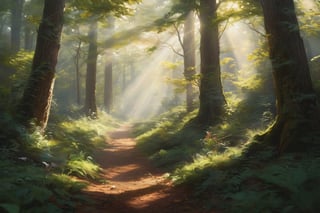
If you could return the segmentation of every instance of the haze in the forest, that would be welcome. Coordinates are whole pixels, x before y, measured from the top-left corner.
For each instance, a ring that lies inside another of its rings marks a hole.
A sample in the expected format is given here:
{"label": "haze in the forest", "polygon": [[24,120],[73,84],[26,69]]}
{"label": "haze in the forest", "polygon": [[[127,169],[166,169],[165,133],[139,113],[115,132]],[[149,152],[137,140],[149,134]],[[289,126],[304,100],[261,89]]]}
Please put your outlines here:
{"label": "haze in the forest", "polygon": [[320,160],[319,156],[320,126],[320,0],[118,0],[1,0],[0,11],[0,212],[112,212],[119,207],[119,212],[171,212],[175,210],[179,212],[320,212]]}

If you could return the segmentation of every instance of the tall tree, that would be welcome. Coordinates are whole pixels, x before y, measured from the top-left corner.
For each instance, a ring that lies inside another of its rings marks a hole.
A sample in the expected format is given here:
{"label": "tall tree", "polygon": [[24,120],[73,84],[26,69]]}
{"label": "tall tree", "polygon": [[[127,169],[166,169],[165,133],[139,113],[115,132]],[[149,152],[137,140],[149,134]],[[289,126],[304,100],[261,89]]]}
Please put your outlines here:
{"label": "tall tree", "polygon": [[183,49],[184,55],[183,53],[184,59],[184,74],[186,81],[187,79],[186,90],[186,103],[187,111],[190,112],[196,107],[194,105],[195,93],[192,82],[196,73],[196,64],[195,59],[196,61],[195,44],[195,19],[194,12],[190,11],[187,16],[184,25]]}
{"label": "tall tree", "polygon": [[110,113],[112,108],[113,95],[113,65],[111,60],[111,54],[108,54],[108,56],[107,63],[105,67],[104,80],[104,106],[107,113]]}
{"label": "tall tree", "polygon": [[220,70],[220,63],[219,56],[220,52],[219,43],[219,34],[217,16],[217,4],[216,0],[200,0],[200,5],[199,9],[200,15],[200,31],[201,35],[200,46],[201,70],[200,89],[200,105],[199,112],[197,116],[198,122],[203,125],[212,125],[218,122],[221,118],[224,113],[225,109],[225,98],[223,94]]}
{"label": "tall tree", "polygon": [[307,148],[306,142],[312,142],[314,136],[320,132],[320,115],[318,102],[312,84],[305,50],[303,42],[301,38],[293,0],[261,0],[261,4],[263,9],[265,29],[268,36],[269,48],[269,56],[272,62],[274,83],[277,102],[277,117],[275,123],[264,135],[264,139],[278,146],[281,152],[287,149],[296,149]]}
{"label": "tall tree", "polygon": [[76,84],[76,101],[79,106],[81,104],[81,100],[80,83],[80,65],[81,51],[82,41],[79,37],[78,42],[75,51],[76,53],[74,58],[75,62],[75,68],[76,74],[75,78]]}
{"label": "tall tree", "polygon": [[97,32],[98,28],[97,24],[97,20],[93,20],[90,24],[90,27],[88,35],[89,45],[87,63],[86,85],[85,107],[84,107],[86,115],[92,117],[92,118],[96,118],[97,114],[96,97],[96,83],[97,61],[98,54],[97,39]]}
{"label": "tall tree", "polygon": [[36,48],[33,60],[31,75],[30,76],[22,98],[18,106],[17,111],[19,118],[24,125],[28,126],[32,120],[33,122],[43,130],[44,130],[47,124],[51,106],[55,75],[55,68],[57,63],[57,59],[60,46],[61,33],[63,25],[63,13],[65,4],[65,0],[45,0],[44,5],[42,20],[39,27]]}
{"label": "tall tree", "polygon": [[[112,51],[111,49],[107,49],[106,52],[106,62],[104,74],[104,106],[107,113],[110,113],[112,108],[113,96],[113,65],[112,61],[113,59],[112,55]],[[114,17],[110,16],[109,16],[107,20],[108,22],[108,29],[106,33],[109,34],[106,36],[110,36],[113,33],[114,29],[114,21],[115,23]]]}
{"label": "tall tree", "polygon": [[13,52],[15,52],[19,51],[20,47],[21,32],[22,24],[22,20],[23,10],[24,0],[13,0],[11,4],[12,4],[11,13],[11,48]]}

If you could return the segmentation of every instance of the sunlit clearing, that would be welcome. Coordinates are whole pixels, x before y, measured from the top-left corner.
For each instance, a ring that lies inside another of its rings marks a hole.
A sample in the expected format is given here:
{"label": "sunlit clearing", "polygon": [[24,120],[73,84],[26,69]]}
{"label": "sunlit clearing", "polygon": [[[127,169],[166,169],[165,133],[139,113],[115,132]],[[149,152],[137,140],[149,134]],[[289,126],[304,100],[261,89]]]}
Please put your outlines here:
{"label": "sunlit clearing", "polygon": [[[174,94],[172,90],[165,80],[170,73],[162,65],[164,61],[168,61],[172,60],[173,52],[169,48],[165,47],[159,47],[156,51],[151,54],[146,54],[144,61],[138,62],[142,64],[139,69],[141,74],[127,87],[124,93],[121,97],[122,99],[121,101],[122,103],[120,107],[120,114],[128,119],[134,120],[141,119],[145,119],[155,115],[161,110],[163,98],[170,97]],[[176,38],[177,37],[173,36],[166,41],[171,44],[175,42]]]}

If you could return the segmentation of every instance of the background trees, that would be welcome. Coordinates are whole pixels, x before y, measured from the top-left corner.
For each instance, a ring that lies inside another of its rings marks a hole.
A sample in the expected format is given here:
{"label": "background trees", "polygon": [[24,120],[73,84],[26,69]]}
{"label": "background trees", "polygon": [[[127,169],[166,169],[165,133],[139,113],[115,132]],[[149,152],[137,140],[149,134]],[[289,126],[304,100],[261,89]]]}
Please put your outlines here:
{"label": "background trees", "polygon": [[187,82],[186,87],[186,101],[187,111],[190,112],[194,110],[195,108],[195,94],[193,83],[196,73],[196,59],[195,38],[195,15],[193,10],[191,10],[187,15],[184,24],[183,50],[184,54],[184,75],[186,79]]}
{"label": "background trees", "polygon": [[86,89],[85,104],[84,108],[86,115],[91,117],[94,118],[97,116],[96,95],[96,85],[97,59],[98,55],[97,36],[98,31],[97,20],[93,20],[90,24],[88,35],[89,45],[87,61],[87,65],[86,84]]}
{"label": "background trees", "polygon": [[[12,5],[18,1],[2,0],[0,7],[0,138],[0,162],[4,159],[15,165],[23,152],[38,166],[51,161],[59,164],[59,172],[72,172],[92,175],[79,162],[84,162],[96,171],[91,157],[97,131],[104,135],[106,129],[100,129],[101,123],[111,123],[114,127],[118,125],[110,116],[129,121],[138,121],[135,133],[143,133],[137,138],[140,147],[157,165],[166,166],[176,183],[191,183],[212,200],[211,193],[222,195],[221,204],[231,204],[233,210],[252,211],[252,203],[259,203],[257,211],[301,211],[318,212],[318,199],[319,162],[318,155],[319,117],[317,97],[319,93],[319,10],[317,1],[262,0],[262,6],[256,0],[192,1],[165,1],[149,0],[139,1],[81,0],[67,1],[64,13],[64,27],[61,33],[63,1],[47,0],[43,20],[39,11],[43,11],[43,0],[25,0],[22,13],[21,31],[17,31],[11,18],[16,14]],[[27,126],[34,124],[40,127],[41,131],[26,131],[10,117],[15,114],[16,102],[20,120]],[[35,52],[33,52],[37,27],[41,20]],[[48,126],[48,131],[44,131],[48,118],[51,104],[52,116]],[[11,45],[11,36],[13,32],[17,42]],[[200,100],[192,96],[200,90]],[[275,111],[274,88],[278,105]],[[264,135],[260,133],[274,122]],[[13,198],[20,195],[12,189]],[[29,144],[27,151],[21,144]],[[19,203],[15,198],[7,202]],[[57,83],[52,93],[55,76]],[[11,51],[14,44],[20,46]],[[97,111],[101,117],[95,120]],[[258,143],[257,139],[264,139],[263,143]],[[16,178],[9,183],[16,184]],[[300,152],[286,153],[287,150]],[[308,63],[312,71],[310,77]],[[52,198],[50,191],[47,200]],[[283,152],[280,157],[277,151]]]}
{"label": "background trees", "polygon": [[[158,5],[160,14],[154,14],[153,19],[144,19],[146,13],[149,6],[153,7],[153,1],[136,6],[135,10],[143,13],[134,13],[134,9],[125,6],[125,1],[116,5],[104,7],[110,3],[106,1],[94,6],[92,2],[72,1],[67,8],[67,27],[64,32],[63,46],[71,47],[61,51],[61,57],[58,67],[58,85],[55,90],[58,109],[64,111],[74,103],[78,103],[85,98],[85,83],[89,78],[85,78],[85,63],[89,56],[89,40],[86,35],[89,30],[88,26],[83,25],[77,28],[75,20],[83,22],[93,13],[93,6],[98,13],[100,38],[96,41],[97,49],[97,82],[90,85],[95,85],[97,90],[104,90],[106,95],[99,92],[95,96],[92,91],[90,97],[95,97],[97,107],[107,105],[106,97],[114,96],[115,112],[123,114],[127,107],[120,109],[124,103],[132,98],[121,99],[121,96],[126,97],[133,85],[141,80],[144,65],[137,65],[138,58],[143,55],[145,51],[151,53],[159,53],[163,46],[172,47],[184,52],[185,59],[183,63],[178,55],[168,59],[162,58],[160,61],[173,63],[169,66],[158,66],[164,76],[171,78],[183,79],[183,72],[188,75],[184,76],[187,80],[187,86],[183,89],[178,81],[173,80],[174,86],[167,86],[168,90],[163,88],[161,89],[170,95],[162,94],[168,97],[161,97],[156,101],[148,102],[154,104],[158,102],[158,111],[164,110],[165,105],[173,104],[178,105],[182,100],[181,91],[186,92],[186,103],[188,111],[192,111],[193,107],[197,105],[193,100],[191,89],[190,79],[194,80],[195,71],[201,60],[203,73],[200,73],[200,105],[198,116],[200,123],[211,125],[218,121],[225,110],[226,104],[225,98],[222,92],[222,85],[226,88],[228,98],[231,92],[238,95],[245,94],[243,87],[247,90],[249,86],[243,86],[245,81],[250,82],[245,76],[255,76],[249,79],[257,81],[263,77],[255,73],[252,66],[245,67],[242,65],[245,57],[241,49],[247,48],[247,54],[259,45],[254,43],[253,47],[238,48],[240,51],[231,51],[230,48],[234,49],[234,41],[229,38],[231,34],[229,28],[240,25],[236,23],[243,18],[246,22],[239,31],[252,31],[262,34],[259,22],[250,20],[251,16],[260,15],[256,2],[248,1],[226,1],[213,5],[215,13],[212,17],[208,17],[205,10],[196,2],[181,2],[177,5],[173,2],[168,1],[163,5]],[[180,32],[184,38],[184,42],[176,36],[172,37],[174,31],[166,31],[172,24],[181,22],[189,10],[199,10],[204,15],[200,17],[200,22],[196,17],[193,24],[185,24],[185,32]],[[113,69],[122,71],[115,71],[112,81],[103,74],[103,70],[108,67],[105,58],[114,58]],[[125,21],[116,16],[114,32],[108,31],[107,17],[112,13],[118,15],[129,15]],[[34,10],[40,6],[36,0],[26,2],[25,15]],[[192,39],[192,27],[198,28],[200,23],[202,34],[196,33]],[[127,45],[130,39],[137,41],[138,45],[132,43],[134,48],[123,48],[123,45]],[[128,21],[132,23],[132,28],[128,31],[121,29]],[[73,60],[69,56],[77,54],[77,66],[69,62]],[[215,42],[207,41],[206,37],[211,38],[210,33],[215,36]],[[258,56],[258,50],[251,58],[255,60],[260,60]],[[142,27],[134,28],[138,20],[143,23]],[[145,39],[143,34],[148,35],[153,35],[155,39]],[[105,87],[105,81],[109,80],[108,86],[113,84],[113,89]],[[26,40],[30,40],[28,31],[23,33]],[[216,109],[212,107],[205,107],[209,102],[215,105]],[[119,86],[120,77],[126,86]],[[203,48],[199,48],[199,41],[201,37],[202,43]],[[272,88],[269,82],[264,91]],[[155,29],[160,29],[161,33],[157,35]],[[195,58],[201,59],[197,63],[193,63]],[[206,109],[210,110],[214,115],[210,116]],[[213,2],[202,2],[203,6]],[[75,47],[76,53],[69,54]],[[217,80],[207,80],[209,76]],[[105,49],[114,46],[106,53]],[[164,17],[161,11],[167,13]],[[180,48],[179,43],[185,43]],[[211,48],[213,53],[207,53]],[[77,70],[77,75],[71,70]],[[137,96],[138,92],[130,95]],[[235,81],[242,81],[241,85]],[[129,61],[123,58],[130,57]],[[192,47],[194,41],[196,48]],[[188,25],[191,30],[189,35]],[[251,69],[253,74],[248,74]],[[36,20],[36,16],[30,19]],[[149,32],[140,33],[144,30]],[[208,62],[213,64],[204,65]],[[204,74],[214,72],[215,74]],[[84,103],[86,109],[88,104]],[[186,67],[193,67],[191,70]],[[208,44],[212,44],[210,49]],[[187,53],[191,53],[189,58]],[[163,81],[163,85],[168,84]],[[107,107],[109,112],[111,107]]]}
{"label": "background trees", "polygon": [[[106,63],[104,73],[104,107],[107,113],[111,113],[113,102],[113,54],[112,49],[107,49],[106,52]],[[108,31],[107,31],[110,35],[113,33],[114,29],[114,18],[112,17],[108,17],[108,21],[107,25]]]}
{"label": "background trees", "polygon": [[20,48],[21,33],[22,23],[23,12],[24,0],[14,0],[13,2],[12,0],[11,11],[11,45],[12,51],[17,52]]}

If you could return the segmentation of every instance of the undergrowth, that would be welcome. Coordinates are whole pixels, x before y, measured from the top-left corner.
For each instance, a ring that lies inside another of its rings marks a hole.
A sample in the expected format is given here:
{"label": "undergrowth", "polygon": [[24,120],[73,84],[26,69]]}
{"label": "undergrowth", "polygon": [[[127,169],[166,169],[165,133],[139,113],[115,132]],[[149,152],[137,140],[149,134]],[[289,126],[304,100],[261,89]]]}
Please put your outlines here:
{"label": "undergrowth", "polygon": [[[183,160],[191,160],[198,146],[197,140],[201,137],[202,131],[189,126],[190,120],[195,117],[196,111],[189,113],[186,112],[183,107],[177,107],[163,114],[153,121],[146,124],[136,124],[134,128],[134,132],[137,137],[137,146],[153,160],[157,166],[171,167],[172,168]],[[139,135],[142,131],[144,133]]]}
{"label": "undergrowth", "polygon": [[[248,109],[239,107],[237,112],[232,113],[220,124],[205,130],[200,130],[189,124],[196,113],[187,114],[182,108],[176,108],[162,117],[147,125],[141,124],[137,125],[137,133],[146,132],[137,136],[139,147],[159,166],[167,168],[174,183],[192,186],[197,197],[203,201],[203,208],[207,210],[212,209],[219,209],[225,212],[294,212],[320,212],[320,206],[318,199],[320,195],[320,152],[315,150],[310,153],[291,153],[278,156],[273,147],[254,140],[254,136],[260,133],[259,128],[264,129],[272,120],[272,116],[269,111],[263,111],[250,114],[240,112]],[[193,132],[198,132],[193,137],[189,137]],[[258,113],[260,119],[256,120]]]}
{"label": "undergrowth", "polygon": [[31,133],[27,132],[14,121],[9,115],[1,115],[2,119],[1,124],[7,128],[1,129],[0,162],[0,212],[7,212],[11,213],[22,212],[73,212],[77,203],[90,202],[87,198],[81,195],[80,190],[86,186],[85,182],[74,178],[74,175],[83,179],[99,180],[100,168],[93,158],[93,152],[97,149],[103,147],[108,139],[105,136],[106,131],[117,126],[117,122],[109,116],[101,112],[99,119],[93,120],[84,117],[76,119],[69,118],[59,119],[51,122],[45,135],[42,134],[37,130]]}
{"label": "undergrowth", "polygon": [[21,212],[49,212],[53,213],[60,212],[72,212],[77,202],[82,201],[86,201],[86,198],[76,193],[86,186],[83,182],[75,181],[68,176],[61,173],[53,173],[43,167],[35,163],[30,161],[24,157],[20,157],[12,150],[7,148],[1,150],[0,167],[0,212],[18,213]]}

